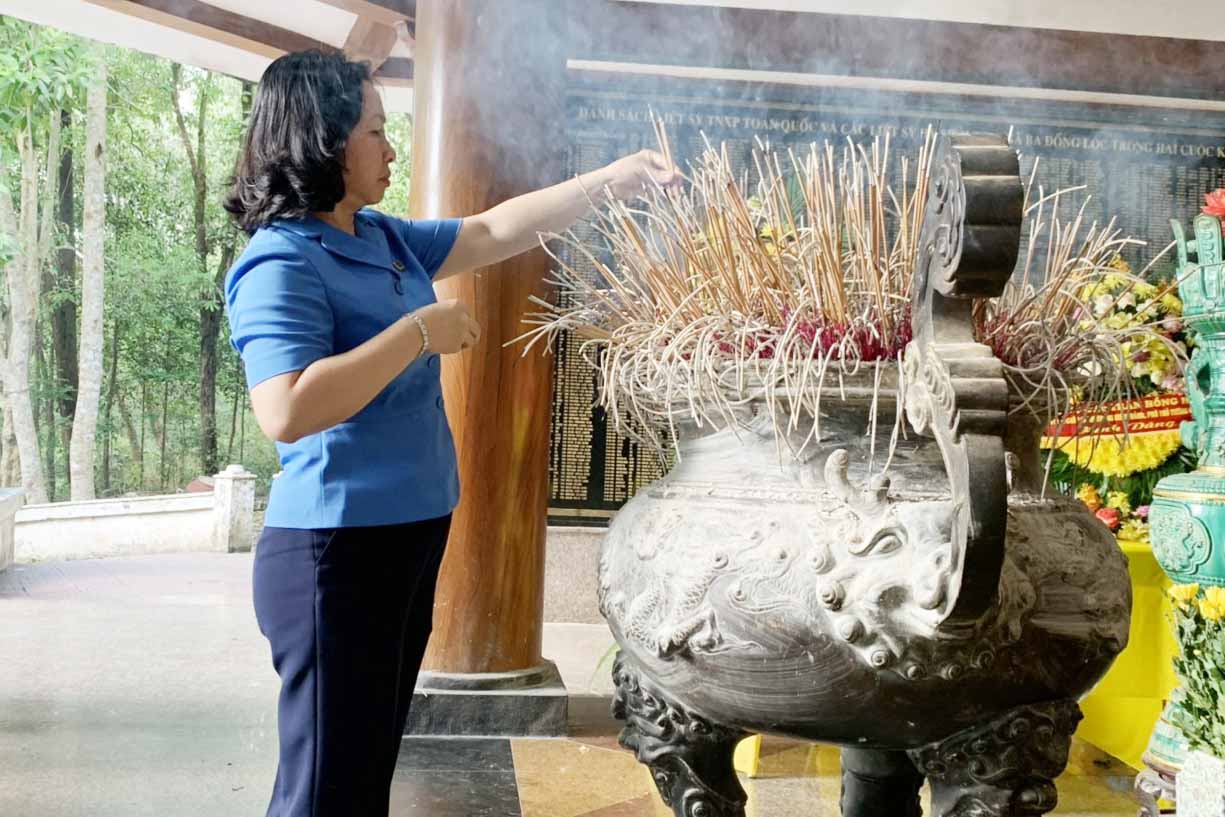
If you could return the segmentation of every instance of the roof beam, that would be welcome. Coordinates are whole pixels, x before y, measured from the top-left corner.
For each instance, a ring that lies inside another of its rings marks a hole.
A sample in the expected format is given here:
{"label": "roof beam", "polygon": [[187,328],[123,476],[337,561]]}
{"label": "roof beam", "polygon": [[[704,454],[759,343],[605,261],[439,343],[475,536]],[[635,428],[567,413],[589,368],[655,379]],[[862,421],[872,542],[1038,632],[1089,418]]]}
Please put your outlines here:
{"label": "roof beam", "polygon": [[379,79],[386,80],[405,81],[399,84],[411,84],[414,77],[414,63],[412,59],[393,57],[386,60],[376,74]]}
{"label": "roof beam", "polygon": [[325,47],[323,43],[295,32],[259,21],[195,0],[87,0],[94,4],[117,12],[144,19],[166,27],[273,58],[286,52]]}
{"label": "roof beam", "polygon": [[394,25],[397,21],[408,20],[415,20],[416,14],[416,0],[316,0],[318,2],[341,9],[385,25]]}
{"label": "roof beam", "polygon": [[[311,49],[330,49],[329,45],[299,33],[222,9],[199,0],[86,0],[94,5],[188,34],[273,59],[291,51]],[[350,33],[344,49],[353,59],[370,60],[377,76],[400,85],[411,85],[413,72],[411,59],[388,58],[398,39],[393,27],[360,17]]]}
{"label": "roof beam", "polygon": [[396,30],[391,26],[360,16],[350,32],[343,46],[344,53],[352,60],[369,62],[372,70],[377,72],[382,67],[389,57],[398,37]]}
{"label": "roof beam", "polygon": [[585,25],[571,27],[570,56],[587,59],[807,73],[827,75],[999,85],[1219,100],[1225,93],[1225,73],[1205,69],[1220,64],[1221,42],[922,20],[609,0],[569,0],[566,9]]}

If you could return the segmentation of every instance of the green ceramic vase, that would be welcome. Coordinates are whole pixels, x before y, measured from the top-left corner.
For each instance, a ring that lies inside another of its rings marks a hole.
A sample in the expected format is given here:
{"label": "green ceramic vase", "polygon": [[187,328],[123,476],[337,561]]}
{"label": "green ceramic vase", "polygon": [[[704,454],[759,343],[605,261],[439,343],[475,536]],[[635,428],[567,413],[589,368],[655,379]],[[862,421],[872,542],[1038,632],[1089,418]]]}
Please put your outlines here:
{"label": "green ceramic vase", "polygon": [[1194,420],[1181,425],[1183,444],[1197,452],[1199,464],[1194,472],[1165,477],[1156,486],[1149,516],[1151,542],[1155,558],[1169,576],[1180,584],[1225,585],[1225,266],[1222,262],[1222,230],[1219,218],[1202,214],[1194,221],[1194,237],[1188,240],[1180,224],[1173,222],[1179,261],[1179,292],[1184,304],[1184,322],[1195,332],[1196,344],[1186,376],[1188,396]]}

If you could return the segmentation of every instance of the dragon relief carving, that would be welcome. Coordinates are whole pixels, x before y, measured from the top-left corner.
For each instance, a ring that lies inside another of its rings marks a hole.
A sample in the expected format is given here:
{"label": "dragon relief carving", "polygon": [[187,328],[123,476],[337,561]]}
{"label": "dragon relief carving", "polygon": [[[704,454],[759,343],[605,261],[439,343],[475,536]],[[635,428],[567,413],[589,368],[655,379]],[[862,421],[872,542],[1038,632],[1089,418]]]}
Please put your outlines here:
{"label": "dragon relief carving", "polygon": [[[742,624],[736,637],[720,626],[720,617],[734,614],[740,623],[780,615],[789,621],[788,632],[828,633],[846,644],[867,666],[917,681],[933,673],[952,680],[993,668],[1000,649],[1016,642],[1037,596],[1029,581],[1008,564],[1009,578],[996,606],[973,627],[954,636],[940,632],[940,617],[931,600],[941,592],[931,584],[943,562],[957,509],[952,501],[890,495],[890,479],[878,475],[859,487],[848,478],[850,455],[843,449],[829,454],[807,502],[791,507],[799,513],[760,516],[720,503],[712,510],[709,527],[694,536],[692,517],[682,529],[678,507],[670,515],[657,505],[640,519],[643,527],[623,522],[617,531],[634,536],[634,547],[606,546],[600,569],[601,610],[627,640],[661,659],[760,648]],[[694,496],[712,502],[701,486],[690,486]],[[668,495],[677,500],[686,486],[673,484]],[[611,553],[635,556],[611,561]]]}
{"label": "dragon relief carving", "polygon": [[[613,571],[608,560],[612,549],[606,548],[600,562],[600,609],[606,618],[616,621],[627,638],[645,647],[659,658],[669,658],[688,653],[714,653],[743,644],[740,639],[728,639],[720,632],[715,611],[708,598],[711,588],[717,579],[728,572],[731,557],[723,550],[705,551],[684,559],[670,558],[659,560],[658,569],[642,571],[633,598],[627,598],[623,589],[614,592],[612,587],[626,588],[631,584],[612,581]],[[651,531],[636,540],[633,551],[639,563],[654,563],[661,548],[669,549],[673,536],[680,527],[681,518],[674,516],[662,521],[661,530]]]}

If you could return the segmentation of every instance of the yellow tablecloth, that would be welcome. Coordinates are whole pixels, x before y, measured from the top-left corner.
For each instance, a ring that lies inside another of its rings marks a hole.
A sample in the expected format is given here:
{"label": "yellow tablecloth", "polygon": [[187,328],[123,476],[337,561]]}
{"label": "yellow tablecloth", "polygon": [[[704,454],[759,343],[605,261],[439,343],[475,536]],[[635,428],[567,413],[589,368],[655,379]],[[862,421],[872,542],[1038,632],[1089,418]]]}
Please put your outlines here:
{"label": "yellow tablecloth", "polygon": [[[1141,757],[1167,698],[1178,682],[1172,666],[1178,649],[1169,618],[1170,608],[1166,591],[1172,583],[1158,565],[1147,543],[1125,541],[1120,543],[1128,557],[1133,593],[1133,603],[1129,644],[1103,679],[1080,703],[1085,716],[1077,733],[1079,737],[1137,769],[1142,768]],[[751,777],[757,773],[760,736],[750,736],[736,748],[735,768]]]}
{"label": "yellow tablecloth", "polygon": [[1103,679],[1080,703],[1085,717],[1077,733],[1079,737],[1137,769],[1141,767],[1141,757],[1167,698],[1177,684],[1172,662],[1178,651],[1170,617],[1170,602],[1166,591],[1172,584],[1156,562],[1148,543],[1121,541],[1121,546],[1128,557],[1133,593],[1133,603],[1129,644]]}

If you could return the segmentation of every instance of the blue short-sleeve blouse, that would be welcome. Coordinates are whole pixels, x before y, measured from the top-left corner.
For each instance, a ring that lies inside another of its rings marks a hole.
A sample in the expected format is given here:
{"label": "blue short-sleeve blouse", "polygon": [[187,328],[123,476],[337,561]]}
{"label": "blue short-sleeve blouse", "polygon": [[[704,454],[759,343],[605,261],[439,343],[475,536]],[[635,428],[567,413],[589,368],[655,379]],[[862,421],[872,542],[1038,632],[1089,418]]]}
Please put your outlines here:
{"label": "blue short-sleeve blouse", "polygon": [[[257,231],[226,277],[225,293],[232,343],[242,357],[249,388],[279,374],[302,370],[315,361],[353,349],[392,325],[406,313],[437,301],[431,282],[453,246],[461,225],[460,220],[403,221],[368,209],[355,214],[355,237],[314,218],[275,221]],[[444,410],[437,355],[429,355],[408,366],[372,402],[347,421],[289,444],[277,443],[282,472],[273,482],[265,522],[269,526],[308,529],[395,524],[439,517],[451,512],[459,500],[459,486],[454,446]]]}

